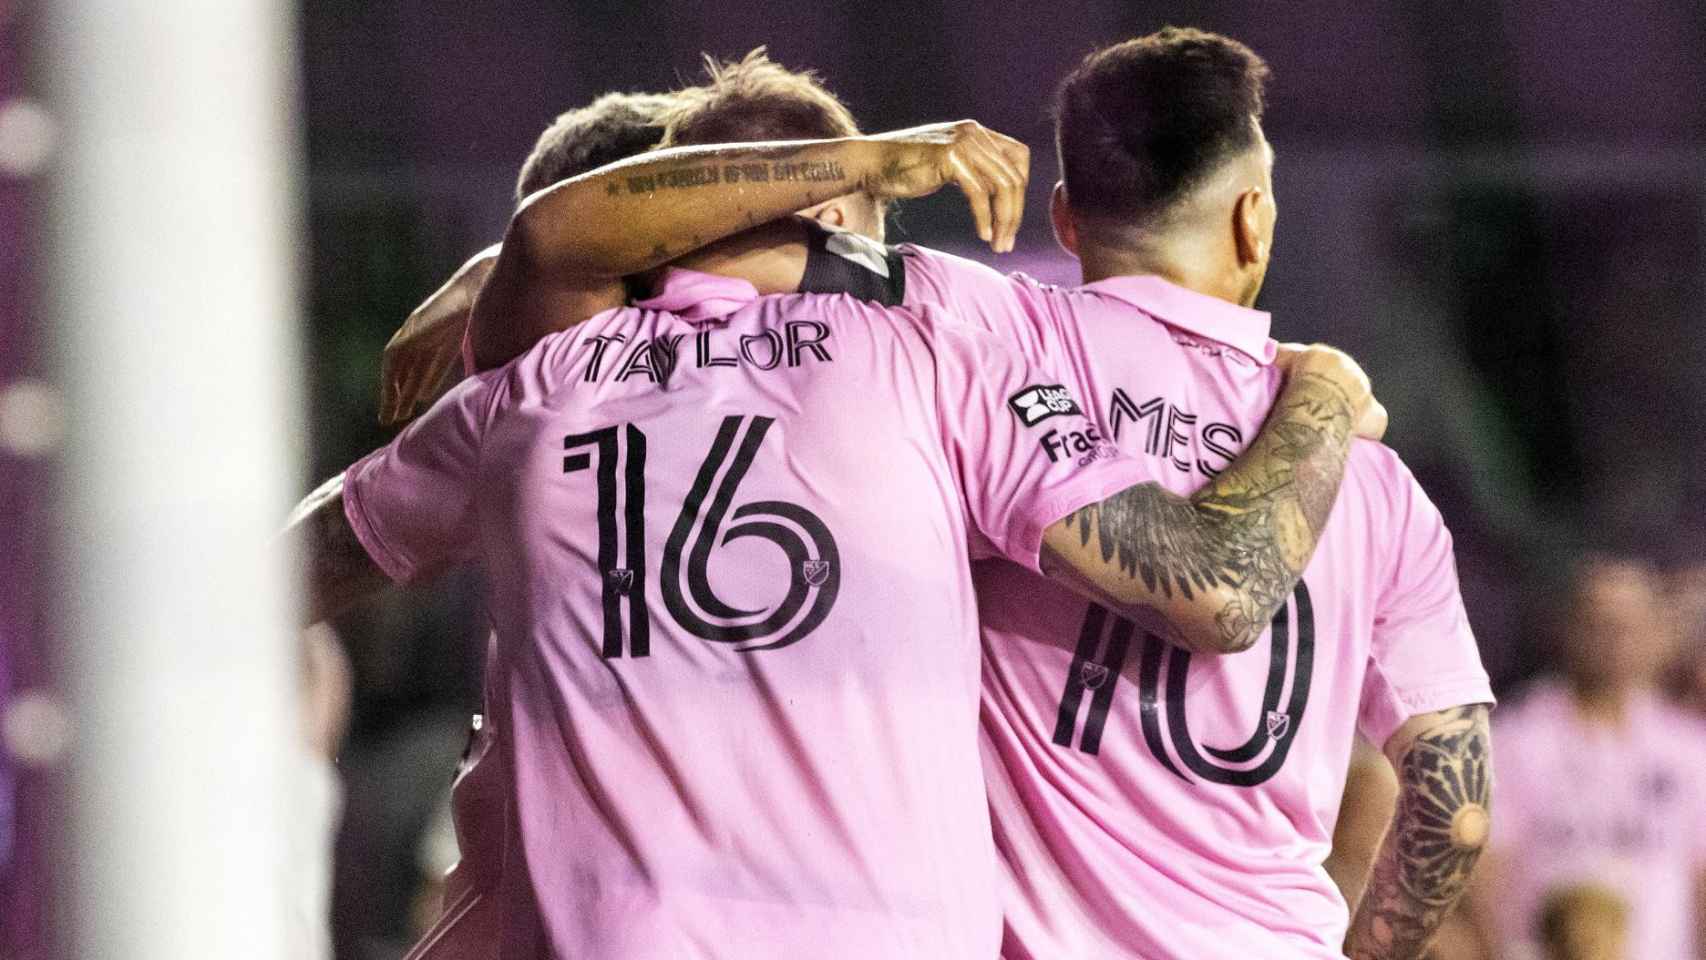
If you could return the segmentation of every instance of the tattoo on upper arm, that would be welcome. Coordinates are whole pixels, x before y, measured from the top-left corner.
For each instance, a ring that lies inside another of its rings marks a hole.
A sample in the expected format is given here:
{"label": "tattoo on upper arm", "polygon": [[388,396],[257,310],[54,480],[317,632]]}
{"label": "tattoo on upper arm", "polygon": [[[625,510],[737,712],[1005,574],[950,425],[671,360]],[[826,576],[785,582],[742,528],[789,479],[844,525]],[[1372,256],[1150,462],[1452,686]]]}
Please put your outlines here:
{"label": "tattoo on upper arm", "polygon": [[1351,929],[1349,941],[1351,957],[1384,960],[1419,958],[1433,935],[1467,889],[1470,875],[1489,837],[1491,800],[1490,737],[1486,705],[1471,705],[1444,712],[1408,746],[1399,763],[1400,797],[1392,826]]}
{"label": "tattoo on upper arm", "polygon": [[1217,539],[1213,525],[1203,522],[1194,503],[1151,482],[1129,488],[1099,503],[1087,506],[1067,517],[1067,524],[1078,529],[1081,545],[1088,545],[1094,531],[1103,563],[1113,563],[1127,576],[1140,579],[1148,591],[1171,598],[1176,588],[1186,599],[1221,582],[1232,583],[1229,568],[1237,551],[1227,539]]}
{"label": "tattoo on upper arm", "polygon": [[1187,501],[1155,484],[1140,485],[1076,512],[1065,520],[1087,546],[1094,531],[1103,563],[1116,563],[1119,571],[1142,582],[1148,592],[1171,598],[1176,590],[1187,599],[1221,585],[1233,587],[1233,597],[1215,617],[1225,649],[1240,650],[1253,644],[1292,591],[1328,518],[1343,473],[1351,431],[1351,406],[1342,389],[1328,379],[1304,374],[1296,379],[1245,456]]}

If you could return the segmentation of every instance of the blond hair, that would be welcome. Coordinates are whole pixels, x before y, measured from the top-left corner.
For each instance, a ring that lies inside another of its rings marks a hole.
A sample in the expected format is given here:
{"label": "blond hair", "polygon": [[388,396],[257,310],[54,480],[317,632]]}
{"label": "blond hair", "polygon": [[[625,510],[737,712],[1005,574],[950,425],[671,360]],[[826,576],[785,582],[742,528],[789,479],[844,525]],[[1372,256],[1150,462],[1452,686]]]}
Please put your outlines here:
{"label": "blond hair", "polygon": [[719,61],[708,54],[704,56],[706,79],[703,84],[676,92],[677,104],[660,118],[665,130],[661,146],[776,140],[825,139],[856,136],[860,131],[849,109],[823,85],[814,70],[792,70],[769,59],[765,46],[759,46],[737,61]]}

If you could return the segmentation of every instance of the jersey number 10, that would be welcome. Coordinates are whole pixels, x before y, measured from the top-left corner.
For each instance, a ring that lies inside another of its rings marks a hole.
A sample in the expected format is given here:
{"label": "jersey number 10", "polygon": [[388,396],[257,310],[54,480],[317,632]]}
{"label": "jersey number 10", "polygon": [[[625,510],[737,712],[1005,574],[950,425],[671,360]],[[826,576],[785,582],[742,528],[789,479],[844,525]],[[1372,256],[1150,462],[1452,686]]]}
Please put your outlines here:
{"label": "jersey number 10", "polygon": [[[1260,715],[1246,741],[1234,747],[1198,746],[1189,728],[1185,706],[1192,655],[1145,632],[1138,671],[1140,723],[1146,747],[1165,769],[1189,783],[1192,779],[1180,766],[1202,780],[1230,786],[1254,787],[1272,778],[1282,768],[1304,716],[1312,681],[1315,622],[1308,587],[1300,580],[1290,601],[1277,612],[1271,626],[1268,669]],[[1052,740],[1056,745],[1071,748],[1076,737],[1079,751],[1097,755],[1113,696],[1137,628],[1131,621],[1112,615],[1106,608],[1092,604],[1087,611],[1060,704]],[[1078,729],[1078,716],[1087,692],[1092,701],[1081,733]],[[1296,626],[1294,643],[1290,621],[1295,614]]]}

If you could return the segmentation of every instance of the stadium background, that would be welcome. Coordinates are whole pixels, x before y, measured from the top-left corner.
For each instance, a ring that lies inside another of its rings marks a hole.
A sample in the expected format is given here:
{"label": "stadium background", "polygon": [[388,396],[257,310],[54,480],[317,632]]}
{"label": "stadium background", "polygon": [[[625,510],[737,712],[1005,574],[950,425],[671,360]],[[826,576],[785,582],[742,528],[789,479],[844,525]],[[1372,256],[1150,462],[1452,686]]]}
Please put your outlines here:
{"label": "stadium background", "polygon": [[[869,131],[967,116],[1029,141],[1036,153],[1021,250],[996,265],[1071,281],[1074,267],[1052,247],[1044,205],[1055,176],[1046,106],[1053,82],[1092,45],[1179,22],[1227,33],[1250,44],[1273,65],[1266,128],[1277,151],[1278,251],[1260,304],[1275,314],[1276,336],[1338,343],[1364,362],[1393,417],[1389,441],[1412,465],[1455,531],[1465,596],[1498,690],[1505,694],[1547,666],[1549,637],[1532,625],[1567,560],[1589,545],[1679,565],[1706,557],[1706,336],[1699,335],[1706,269],[1706,9],[1694,0],[1607,4],[1589,0],[1301,2],[776,4],[744,0],[702,3],[304,2],[298,10],[302,116],[306,448],[313,478],[330,474],[388,437],[375,416],[379,351],[400,320],[471,252],[501,235],[517,165],[549,118],[608,89],[663,89],[695,80],[701,51],[734,57],[763,42],[784,65],[816,67]],[[335,908],[338,956],[355,960],[397,957],[417,888],[420,837],[443,798],[477,692],[479,617],[473,573],[370,603],[337,624],[353,651],[354,708],[339,763],[346,793]],[[55,640],[48,575],[53,444],[29,424],[53,411],[27,242],[52,144],[40,158],[13,140],[44,129],[27,107],[43,64],[29,42],[33,4],[0,1],[0,504],[0,703],[51,704]],[[46,958],[53,810],[62,789],[52,751],[34,759],[0,755],[0,957]],[[969,222],[954,196],[906,204],[890,236],[971,253]]]}

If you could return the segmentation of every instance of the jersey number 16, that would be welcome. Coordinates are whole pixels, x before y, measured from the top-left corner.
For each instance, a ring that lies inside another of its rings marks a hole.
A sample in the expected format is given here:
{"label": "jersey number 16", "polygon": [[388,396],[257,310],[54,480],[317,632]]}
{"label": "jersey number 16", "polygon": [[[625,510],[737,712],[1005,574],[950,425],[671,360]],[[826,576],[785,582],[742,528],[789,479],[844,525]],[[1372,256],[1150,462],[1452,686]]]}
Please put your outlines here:
{"label": "jersey number 16", "polygon": [[[690,634],[710,642],[732,644],[740,652],[776,649],[799,641],[823,623],[838,596],[841,572],[835,537],[817,515],[797,504],[773,500],[754,501],[729,509],[774,421],[774,417],[724,417],[668,536],[659,572],[660,592],[670,618]],[[597,467],[598,567],[602,585],[604,658],[622,657],[624,650],[632,657],[649,656],[650,613],[646,603],[646,434],[631,423],[568,436],[564,440],[563,472],[568,475]],[[720,599],[709,583],[708,568],[713,549],[747,537],[774,543],[787,558],[789,580],[785,597],[771,609],[743,609]],[[620,460],[623,474],[620,491],[617,477]]]}

